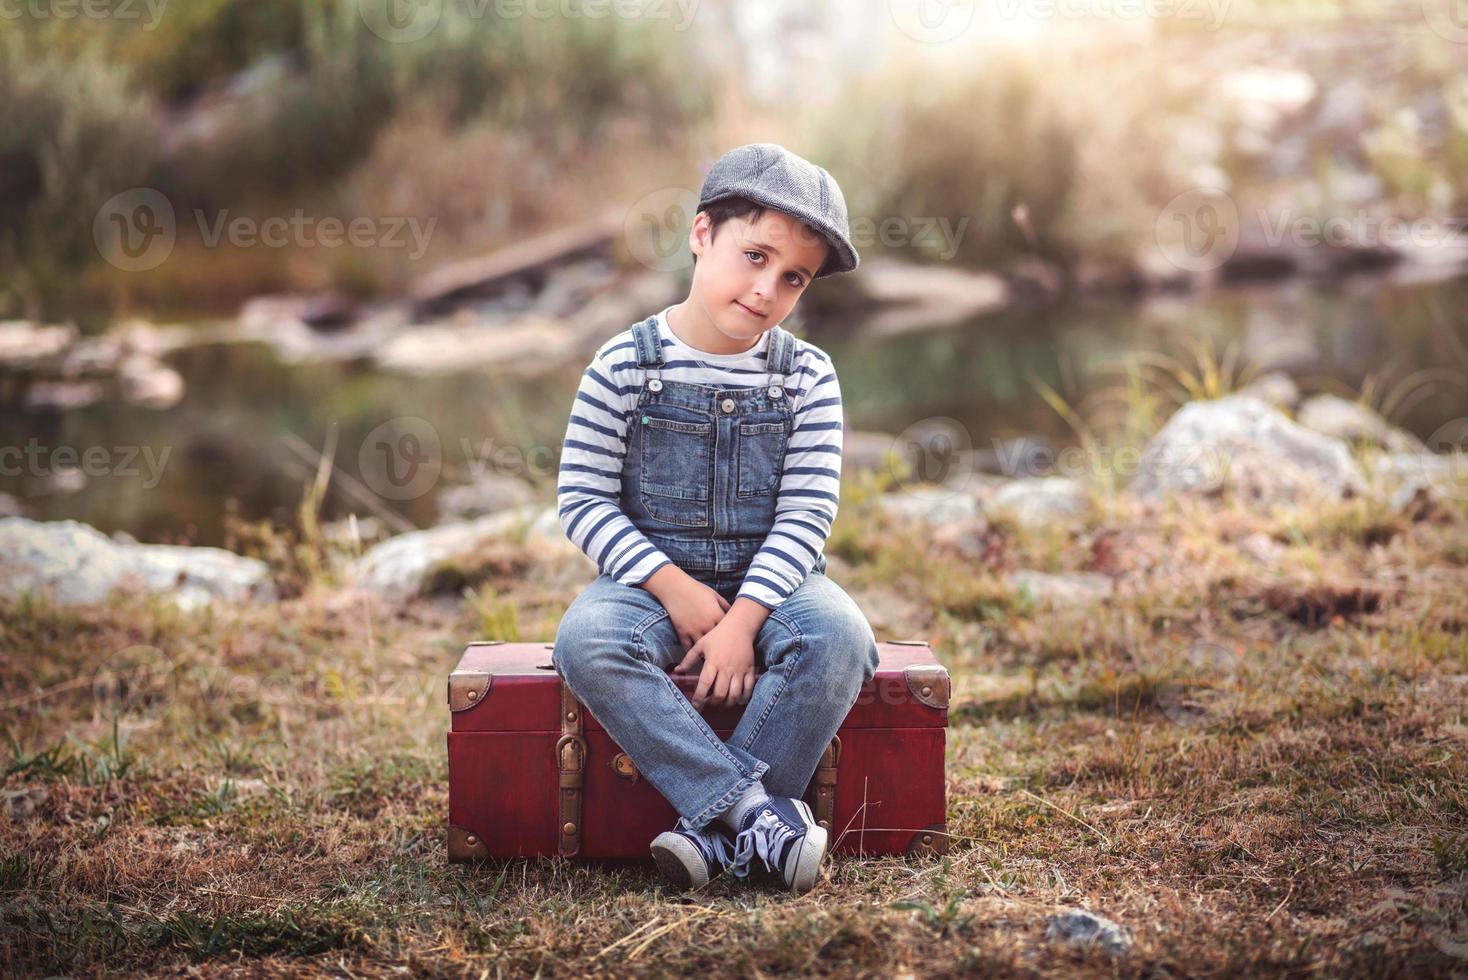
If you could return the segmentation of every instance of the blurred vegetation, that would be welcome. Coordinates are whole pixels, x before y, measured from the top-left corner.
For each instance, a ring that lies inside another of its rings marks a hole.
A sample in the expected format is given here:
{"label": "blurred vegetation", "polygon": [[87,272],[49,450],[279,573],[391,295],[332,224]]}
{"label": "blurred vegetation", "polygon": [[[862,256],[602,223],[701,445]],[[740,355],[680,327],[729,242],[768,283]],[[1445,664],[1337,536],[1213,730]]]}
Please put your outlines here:
{"label": "blurred vegetation", "polygon": [[[205,299],[224,310],[261,290],[337,288],[364,295],[392,288],[417,272],[390,250],[351,247],[302,256],[285,249],[205,249],[190,215],[412,216],[438,219],[429,263],[475,254],[565,224],[611,200],[635,200],[655,181],[688,183],[712,150],[743,139],[784,139],[840,176],[854,218],[935,217],[968,221],[950,257],[941,239],[902,243],[903,256],[1009,268],[1038,259],[1071,276],[1132,270],[1153,242],[1154,217],[1174,195],[1212,179],[1239,195],[1322,217],[1358,207],[1363,178],[1377,207],[1399,217],[1450,214],[1468,204],[1468,80],[1461,71],[1461,48],[1385,2],[1230,3],[1219,25],[1200,17],[1160,18],[1151,30],[1098,30],[1082,44],[1054,35],[1035,45],[982,44],[961,60],[892,52],[831,68],[841,79],[833,105],[804,98],[764,108],[742,102],[743,41],[723,32],[731,5],[713,1],[699,9],[699,26],[727,57],[707,58],[693,38],[653,18],[476,16],[470,6],[446,4],[435,30],[414,43],[390,43],[369,30],[354,0],[194,0],[157,18],[136,4],[129,17],[14,18],[0,42],[0,260],[18,273],[0,288],[0,308],[37,310],[82,297],[109,308],[187,306]],[[179,214],[180,241],[166,268],[121,277],[101,260],[92,241],[91,220],[108,197],[136,185],[159,189]],[[1235,139],[1247,115],[1228,96],[1229,73],[1258,66],[1298,67],[1314,78],[1318,92],[1298,129]],[[1278,145],[1302,140],[1291,172],[1282,172]],[[1347,121],[1315,118],[1331,97]]]}

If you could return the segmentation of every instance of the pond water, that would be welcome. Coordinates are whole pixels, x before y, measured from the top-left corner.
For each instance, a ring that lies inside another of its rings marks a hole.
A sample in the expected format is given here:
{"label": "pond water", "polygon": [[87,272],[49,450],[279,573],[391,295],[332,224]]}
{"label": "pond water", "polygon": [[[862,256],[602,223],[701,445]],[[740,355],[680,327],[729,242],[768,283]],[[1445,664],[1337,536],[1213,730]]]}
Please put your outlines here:
{"label": "pond water", "polygon": [[[550,495],[569,406],[583,363],[532,379],[477,370],[426,379],[386,373],[365,364],[285,364],[263,343],[186,347],[166,357],[188,385],[181,403],[162,411],[128,405],[110,387],[102,403],[64,413],[22,414],[25,374],[0,374],[0,445],[13,449],[0,463],[0,490],[20,498],[30,517],[51,520],[73,517],[106,531],[125,530],[141,540],[217,544],[223,539],[225,503],[232,499],[242,517],[291,523],[316,464],[314,455],[335,435],[337,474],[323,508],[326,518],[379,512],[401,528],[434,524],[439,492],[481,470],[518,473]],[[1373,401],[1406,395],[1392,420],[1424,438],[1468,410],[1468,279],[1413,285],[1376,275],[1326,283],[1284,282],[1137,302],[1097,299],[994,314],[958,325],[875,340],[857,332],[810,334],[838,363],[849,426],[896,433],[922,418],[957,419],[977,448],[1017,436],[1039,437],[1057,448],[1076,443],[1075,432],[1044,400],[1032,378],[1058,389],[1072,405],[1088,404],[1116,381],[1119,360],[1141,350],[1189,359],[1190,338],[1220,353],[1231,341],[1255,364],[1288,370],[1305,388],[1354,395],[1369,378],[1379,381]],[[94,474],[55,478],[67,448]]]}

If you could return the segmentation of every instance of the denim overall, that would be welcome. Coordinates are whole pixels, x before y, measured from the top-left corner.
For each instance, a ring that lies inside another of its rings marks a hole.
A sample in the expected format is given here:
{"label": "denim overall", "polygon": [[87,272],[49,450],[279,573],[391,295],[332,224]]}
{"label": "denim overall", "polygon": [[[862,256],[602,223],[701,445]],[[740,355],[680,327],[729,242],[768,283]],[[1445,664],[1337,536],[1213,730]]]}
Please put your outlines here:
{"label": "denim overall", "polygon": [[[877,650],[872,630],[854,601],[825,575],[827,560],[818,554],[811,571],[790,596],[769,613],[753,642],[757,680],[738,725],[726,743],[715,733],[667,674],[686,654],[666,610],[653,594],[602,574],[573,601],[558,626],[552,659],[564,682],[633,761],[640,773],[679,811],[684,827],[703,828],[760,779],[772,795],[799,797],[865,681],[876,672]],[[622,468],[621,508],[630,521],[677,566],[733,603],[750,564],[772,527],[785,453],[794,426],[789,379],[795,363],[795,338],[780,327],[773,327],[763,385],[728,389],[662,379],[663,351],[654,316],[631,328],[644,381],[628,425],[627,454]]]}
{"label": "denim overall", "polygon": [[[795,340],[783,327],[773,327],[763,386],[727,389],[661,379],[664,356],[654,317],[632,327],[638,362],[645,379],[629,426],[628,454],[623,467],[621,495],[623,512],[650,541],[690,575],[732,598],[773,524],[784,457],[794,422],[788,376],[794,367]],[[816,569],[825,572],[825,555],[817,557]]]}

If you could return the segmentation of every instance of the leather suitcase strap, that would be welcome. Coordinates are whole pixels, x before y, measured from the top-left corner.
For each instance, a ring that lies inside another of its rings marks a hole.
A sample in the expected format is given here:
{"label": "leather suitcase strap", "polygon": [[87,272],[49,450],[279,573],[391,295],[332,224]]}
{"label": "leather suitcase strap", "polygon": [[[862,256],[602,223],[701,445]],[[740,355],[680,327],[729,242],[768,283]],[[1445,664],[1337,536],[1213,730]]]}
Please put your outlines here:
{"label": "leather suitcase strap", "polygon": [[823,753],[814,774],[814,800],[812,804],[812,810],[818,824],[829,830],[833,829],[835,792],[837,781],[837,772],[841,751],[841,739],[835,735]]}
{"label": "leather suitcase strap", "polygon": [[581,823],[582,791],[587,750],[583,732],[583,708],[563,680],[561,686],[561,734],[556,747],[556,757],[559,785],[559,853],[564,856],[573,856],[579,853],[581,845]]}

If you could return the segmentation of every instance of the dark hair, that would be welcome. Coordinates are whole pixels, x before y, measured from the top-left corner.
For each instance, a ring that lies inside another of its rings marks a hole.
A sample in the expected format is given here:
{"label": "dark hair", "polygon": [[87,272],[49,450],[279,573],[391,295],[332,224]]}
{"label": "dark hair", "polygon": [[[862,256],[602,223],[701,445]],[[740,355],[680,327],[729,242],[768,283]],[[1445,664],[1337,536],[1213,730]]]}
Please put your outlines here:
{"label": "dark hair", "polygon": [[[710,241],[715,237],[718,227],[732,218],[747,216],[751,222],[757,222],[766,210],[765,206],[746,198],[736,196],[717,201],[702,209],[708,213],[710,221]],[[827,258],[815,275],[818,275],[835,256],[835,251],[828,243]],[[696,266],[697,258],[696,254],[692,259]]]}

